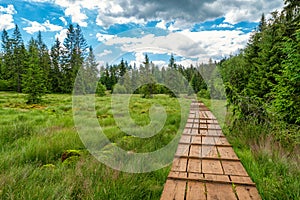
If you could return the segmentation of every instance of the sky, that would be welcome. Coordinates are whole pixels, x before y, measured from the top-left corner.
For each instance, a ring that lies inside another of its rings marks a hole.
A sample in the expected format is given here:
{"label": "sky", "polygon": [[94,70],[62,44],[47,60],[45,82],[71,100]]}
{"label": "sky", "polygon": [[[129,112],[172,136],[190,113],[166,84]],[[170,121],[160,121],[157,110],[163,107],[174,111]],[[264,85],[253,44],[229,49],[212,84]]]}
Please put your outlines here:
{"label": "sky", "polygon": [[245,47],[253,31],[257,26],[263,12],[268,17],[272,11],[281,10],[283,6],[283,0],[164,0],[21,0],[0,0],[0,31],[5,29],[11,34],[16,24],[20,27],[25,44],[31,37],[36,38],[38,30],[42,32],[43,40],[50,49],[57,37],[62,43],[67,33],[68,24],[79,24],[89,45],[93,46],[97,59],[101,64],[118,62],[123,58],[131,64],[139,64],[143,62],[146,52],[151,60],[158,65],[166,65],[171,54],[174,54],[177,64],[189,65],[196,63],[206,63],[210,58],[217,61],[230,55],[235,54]]}

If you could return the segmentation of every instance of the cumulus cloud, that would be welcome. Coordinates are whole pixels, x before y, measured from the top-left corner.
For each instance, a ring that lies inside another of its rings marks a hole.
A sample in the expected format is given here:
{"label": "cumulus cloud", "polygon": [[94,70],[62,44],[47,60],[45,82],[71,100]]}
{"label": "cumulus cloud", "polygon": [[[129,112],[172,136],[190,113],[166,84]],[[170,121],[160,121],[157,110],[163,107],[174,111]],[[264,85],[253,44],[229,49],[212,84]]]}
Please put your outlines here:
{"label": "cumulus cloud", "polygon": [[110,50],[105,49],[102,53],[98,53],[97,56],[99,57],[103,57],[108,55],[112,53],[114,53]]}
{"label": "cumulus cloud", "polygon": [[83,27],[87,27],[88,24],[86,23],[88,22],[84,21],[88,19],[87,15],[81,12],[81,7],[79,6],[71,6],[73,7],[68,7],[65,11],[66,16],[71,16],[73,24],[74,23],[76,23]]}
{"label": "cumulus cloud", "polygon": [[58,18],[63,22],[65,26],[68,24],[65,18],[63,17]]}
{"label": "cumulus cloud", "polygon": [[191,0],[163,0],[113,0],[115,1],[107,0],[30,0],[28,1],[43,2],[53,2],[61,7],[65,8],[65,14],[72,17],[73,22],[78,23],[82,26],[87,26],[87,16],[84,14],[83,9],[94,10],[98,11],[98,15],[96,21],[99,26],[108,27],[116,23],[120,24],[133,22],[134,23],[147,23],[148,21],[155,20],[161,21],[158,25],[159,28],[165,28],[165,24],[171,22],[177,22],[169,27],[174,30],[182,29],[193,26],[193,24],[225,16],[225,21],[231,24],[235,24],[242,21],[258,21],[262,13],[268,13],[283,6],[283,0],[251,0],[203,0],[199,1]]}
{"label": "cumulus cloud", "polygon": [[99,33],[97,33],[96,36],[98,40],[98,41],[103,42],[104,42],[114,37],[114,35],[105,34]]}
{"label": "cumulus cloud", "polygon": [[103,43],[104,45],[120,49],[124,52],[132,52],[136,54],[136,63],[142,63],[138,60],[143,60],[143,53],[146,52],[157,54],[164,53],[173,53],[184,58],[188,61],[198,59],[206,62],[209,58],[218,59],[222,57],[228,56],[237,52],[245,46],[251,33],[245,33],[240,30],[231,31],[227,30],[217,31],[212,31],[192,32],[186,29],[182,31],[174,33],[172,32],[165,36],[156,36],[153,34],[147,34],[140,38],[124,37],[115,37]]}
{"label": "cumulus cloud", "polygon": [[17,13],[13,5],[9,5],[6,7],[0,6],[0,30],[2,31],[4,29],[8,30],[13,28],[15,27],[14,22],[13,15]]}
{"label": "cumulus cloud", "polygon": [[47,20],[43,23],[42,24],[38,22],[34,21],[32,21],[22,18],[23,20],[27,22],[30,26],[23,28],[27,33],[32,34],[33,34],[39,31],[44,32],[54,32],[59,31],[63,29],[63,27],[53,24],[51,24],[49,20]]}
{"label": "cumulus cloud", "polygon": [[55,35],[55,38],[58,38],[61,43],[63,43],[65,38],[66,38],[68,30],[69,29],[64,29],[60,31],[60,32]]}

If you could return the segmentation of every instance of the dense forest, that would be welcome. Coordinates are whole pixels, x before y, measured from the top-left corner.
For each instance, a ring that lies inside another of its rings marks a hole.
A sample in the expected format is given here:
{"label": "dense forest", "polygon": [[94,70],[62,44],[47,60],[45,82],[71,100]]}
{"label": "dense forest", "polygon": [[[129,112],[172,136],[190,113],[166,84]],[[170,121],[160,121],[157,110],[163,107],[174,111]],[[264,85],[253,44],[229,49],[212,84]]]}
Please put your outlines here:
{"label": "dense forest", "polygon": [[[71,24],[68,28],[67,36],[62,45],[57,38],[50,50],[48,48],[43,41],[41,32],[39,32],[36,39],[32,38],[25,47],[18,25],[16,25],[11,38],[8,34],[6,30],[3,30],[2,37],[2,49],[0,62],[0,90],[5,91],[14,91],[28,94],[28,103],[35,103],[40,101],[42,95],[46,93],[72,93],[76,77],[80,71],[79,75],[82,75],[80,83],[81,93],[92,93],[96,92],[100,96],[105,94],[105,90],[114,91],[120,93],[141,93],[145,97],[150,97],[154,94],[160,93],[169,94],[174,97],[176,92],[172,92],[166,87],[155,83],[162,83],[168,79],[174,82],[167,85],[176,85],[176,72],[182,76],[182,85],[177,90],[183,89],[179,92],[196,93],[200,92],[205,95],[209,96],[206,83],[202,76],[204,74],[211,74],[215,68],[215,64],[211,61],[207,64],[203,64],[195,66],[192,65],[187,67],[176,64],[173,54],[171,55],[168,66],[161,67],[154,65],[146,54],[143,65],[137,66],[132,66],[122,59],[119,64],[106,64],[106,66],[98,66],[92,47],[88,46],[83,34],[79,25],[75,26]],[[184,91],[189,83],[195,91]],[[146,86],[137,87],[137,86],[147,82]],[[95,83],[99,80],[98,86],[96,90]],[[135,91],[130,91],[133,87]]]}
{"label": "dense forest", "polygon": [[290,124],[295,124],[300,125],[300,45],[300,1],[285,1],[286,5],[282,12],[274,11],[271,18],[267,20],[263,14],[259,25],[251,37],[245,49],[239,54],[223,60],[220,64],[220,66],[226,87],[226,91],[228,102],[234,106],[234,114],[238,117],[254,117],[259,121],[265,121],[271,118],[276,118]]}
{"label": "dense forest", "polygon": [[271,18],[266,20],[264,15],[262,15],[260,23],[257,29],[251,38],[247,46],[239,55],[233,56],[222,61],[220,65],[223,72],[223,79],[226,83],[227,95],[229,103],[235,106],[235,112],[240,115],[245,116],[254,116],[259,120],[263,120],[270,115],[275,115],[280,119],[292,124],[296,124],[300,125],[300,55],[300,28],[299,1],[286,1],[288,2],[281,13],[277,11],[273,12]]}

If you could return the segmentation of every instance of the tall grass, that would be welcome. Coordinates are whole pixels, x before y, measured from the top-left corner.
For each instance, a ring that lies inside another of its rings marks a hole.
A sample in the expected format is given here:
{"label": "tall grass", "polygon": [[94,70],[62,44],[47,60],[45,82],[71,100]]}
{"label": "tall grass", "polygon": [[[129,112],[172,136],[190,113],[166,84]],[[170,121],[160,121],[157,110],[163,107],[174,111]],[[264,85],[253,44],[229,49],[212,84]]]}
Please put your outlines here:
{"label": "tall grass", "polygon": [[233,146],[235,151],[249,174],[256,184],[262,199],[270,200],[273,199],[300,199],[300,170],[299,163],[300,159],[299,154],[299,147],[296,140],[289,145],[293,148],[288,147],[277,138],[277,135],[282,134],[287,131],[279,128],[277,122],[269,123],[258,123],[255,119],[249,120],[241,120],[235,121],[235,123],[230,125],[225,129],[225,133],[229,141]]}
{"label": "tall grass", "polygon": [[[1,154],[0,161],[0,199],[159,199],[170,168],[166,167],[153,172],[140,174],[131,174],[114,170],[102,164],[89,154],[82,143],[74,127],[72,112],[71,95],[47,95],[39,105],[27,105],[22,94],[0,92],[0,150]],[[149,108],[154,104],[160,104],[164,106],[168,115],[165,126],[158,134],[150,138],[142,139],[128,135],[117,127],[111,111],[110,96],[97,97],[96,106],[97,118],[107,137],[115,144],[128,151],[141,152],[148,152],[156,150],[165,145],[174,138],[179,127],[181,119],[181,115],[177,100],[163,95],[158,95],[153,99],[142,99],[138,96],[133,96],[130,105],[130,115],[137,124],[149,124]],[[68,150],[77,150],[82,155],[77,159],[66,162],[61,161],[62,154]],[[185,112],[185,119],[189,113],[187,108]],[[189,102],[185,102],[188,108]]]}

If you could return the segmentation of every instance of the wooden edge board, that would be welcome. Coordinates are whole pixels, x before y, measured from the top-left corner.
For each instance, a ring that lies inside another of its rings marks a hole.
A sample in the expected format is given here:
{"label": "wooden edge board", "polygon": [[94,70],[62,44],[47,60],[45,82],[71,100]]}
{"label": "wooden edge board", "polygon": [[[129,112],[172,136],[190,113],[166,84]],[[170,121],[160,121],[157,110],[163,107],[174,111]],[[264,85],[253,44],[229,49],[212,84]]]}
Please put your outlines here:
{"label": "wooden edge board", "polygon": [[176,177],[168,176],[168,179],[174,180],[191,181],[197,182],[210,183],[228,184],[232,185],[232,184],[240,186],[251,186],[256,187],[256,184],[254,183],[246,183],[238,182],[228,181],[214,180],[210,180],[203,178],[190,178]]}

